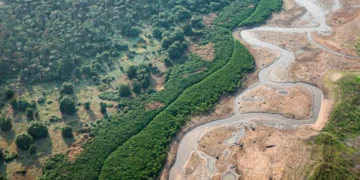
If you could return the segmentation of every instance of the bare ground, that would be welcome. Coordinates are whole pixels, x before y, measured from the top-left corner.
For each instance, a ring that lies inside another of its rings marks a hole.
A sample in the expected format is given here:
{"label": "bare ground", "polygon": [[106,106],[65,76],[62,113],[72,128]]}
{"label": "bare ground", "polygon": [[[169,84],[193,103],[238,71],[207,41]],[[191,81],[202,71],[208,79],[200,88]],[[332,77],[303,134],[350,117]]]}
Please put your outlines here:
{"label": "bare ground", "polygon": [[190,47],[190,52],[191,52],[197,55],[203,59],[207,61],[212,61],[214,59],[214,55],[215,51],[214,44],[212,43],[210,43],[205,45],[199,46],[201,45],[192,44]]}
{"label": "bare ground", "polygon": [[298,119],[305,119],[309,118],[312,114],[312,93],[307,89],[300,87],[294,86],[296,87],[282,88],[280,89],[265,85],[262,85],[251,90],[243,95],[240,102],[240,112],[243,113],[261,112],[262,113],[272,113],[284,115],[286,117]]}
{"label": "bare ground", "polygon": [[170,146],[170,149],[168,153],[166,162],[165,163],[164,168],[159,177],[159,179],[163,180],[167,180],[168,178],[168,174],[173,163],[175,162],[177,149],[182,138],[186,133],[190,131],[196,127],[209,122],[216,120],[222,119],[228,117],[233,114],[234,99],[236,98],[232,97],[223,97],[220,101],[220,103],[216,106],[214,111],[211,113],[198,116],[195,116],[185,125],[183,127],[177,134]]}
{"label": "bare ground", "polygon": [[[347,54],[356,55],[356,52],[354,46],[358,42],[359,38],[360,30],[360,7],[356,8],[352,8],[347,6],[345,6],[339,10],[335,13],[330,15],[328,20],[328,24],[333,28],[333,33],[330,37],[325,37],[318,34],[313,35],[315,41],[324,45],[330,48]],[[360,4],[360,2],[357,3]]]}
{"label": "bare ground", "polygon": [[[229,173],[233,173],[234,177],[239,174],[242,179],[249,179],[253,180],[266,179],[303,179],[306,175],[303,171],[313,164],[311,148],[304,140],[315,134],[311,129],[305,128],[298,130],[280,130],[276,128],[263,126],[259,126],[253,129],[248,125],[239,124],[228,126],[221,126],[213,129],[204,135],[199,142],[197,151],[193,153],[185,167],[184,171],[186,180],[211,179],[218,179]],[[241,128],[244,133],[243,137],[236,140],[231,144],[226,143],[229,139],[233,139],[237,133],[241,132]],[[207,155],[207,158],[199,160],[198,153],[200,152]],[[215,159],[215,166],[212,168],[212,159]]]}

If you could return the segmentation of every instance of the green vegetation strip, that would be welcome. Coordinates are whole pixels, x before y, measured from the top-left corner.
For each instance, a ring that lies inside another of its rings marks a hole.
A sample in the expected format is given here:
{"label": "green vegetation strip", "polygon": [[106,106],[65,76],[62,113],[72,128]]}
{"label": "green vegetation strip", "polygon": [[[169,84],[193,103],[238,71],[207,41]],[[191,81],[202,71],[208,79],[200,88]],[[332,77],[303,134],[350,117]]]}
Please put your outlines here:
{"label": "green vegetation strip", "polygon": [[336,106],[331,114],[330,121],[329,123],[322,133],[315,138],[315,144],[319,146],[321,158],[320,165],[316,167],[315,171],[310,178],[312,180],[337,180],[348,179],[346,180],[360,179],[359,173],[354,166],[356,159],[359,159],[359,155],[354,154],[354,148],[347,145],[345,141],[360,136],[360,78],[355,76],[345,76],[338,84],[341,91],[341,102]]}
{"label": "green vegetation strip", "polygon": [[282,7],[283,1],[279,0],[261,0],[258,4],[255,11],[244,21],[243,21],[238,25],[241,26],[245,26],[252,25],[264,22],[272,13],[272,12],[276,12],[280,11]]}
{"label": "green vegetation strip", "polygon": [[[91,143],[87,143],[84,148],[86,150],[78,157],[74,163],[70,163],[64,155],[59,155],[49,159],[43,169],[44,173],[42,179],[87,179],[98,179],[99,174],[105,160],[115,149],[145,128],[150,121],[166,107],[170,104],[188,87],[200,81],[224,65],[230,59],[233,49],[233,40],[230,31],[220,27],[209,30],[208,34],[204,39],[204,43],[213,42],[215,45],[215,57],[214,62],[210,63],[199,59],[198,57],[194,56],[184,64],[173,68],[163,91],[158,92],[150,96],[146,95],[140,96],[135,99],[122,101],[118,104],[129,108],[126,113],[124,111],[105,120],[98,126],[95,132],[95,138]],[[145,110],[146,103],[160,102],[165,104],[165,107],[149,111]],[[186,77],[184,75],[194,72],[203,67],[208,69],[202,73]]]}
{"label": "green vegetation strip", "polygon": [[244,73],[253,68],[253,60],[247,49],[236,40],[233,55],[229,62],[222,68],[199,83],[189,88],[171,105],[157,116],[154,119],[143,131],[130,139],[116,150],[105,162],[104,166],[100,175],[100,179],[143,179],[154,178],[161,169],[167,153],[168,145],[172,138],[182,125],[192,114],[204,112],[213,107],[221,95],[234,91],[238,86],[239,80]]}
{"label": "green vegetation strip", "polygon": [[[211,42],[215,44],[215,58],[213,62],[208,62],[202,61],[199,57],[192,55],[189,60],[182,65],[175,65],[168,74],[165,90],[149,95],[145,94],[130,100],[121,100],[118,107],[127,107],[119,113],[107,119],[102,120],[94,133],[95,137],[92,141],[85,144],[84,150],[73,163],[69,162],[66,155],[57,155],[47,161],[46,165],[43,168],[43,177],[40,179],[60,179],[64,180],[77,179],[98,179],[102,168],[102,178],[129,179],[147,179],[155,176],[160,169],[164,160],[168,144],[173,136],[183,123],[194,113],[204,112],[209,110],[216,102],[221,94],[234,90],[237,86],[241,75],[253,65],[246,62],[252,58],[245,48],[237,42],[236,49],[231,60],[232,66],[229,60],[234,48],[233,41],[230,30],[220,27],[220,24],[214,23],[214,27],[205,30],[202,43],[205,44]],[[140,144],[131,139],[134,139],[154,133],[151,129],[161,129],[164,128],[164,132],[153,137],[152,143],[146,143]],[[145,109],[146,104],[156,101],[163,103],[164,107],[153,110],[147,111]],[[122,155],[136,157],[133,162],[125,157],[122,157],[121,162],[125,164],[114,163],[117,157]],[[120,173],[121,176],[110,174],[108,170],[113,163],[116,173]],[[132,154],[124,150],[124,146],[136,151],[140,154]],[[255,9],[249,4],[244,4],[240,7],[246,12],[248,8]],[[195,72],[206,67],[204,72],[186,76]],[[204,83],[212,83],[207,87],[203,87]],[[123,168],[130,168],[123,172],[118,172]],[[165,117],[169,118],[168,122],[163,122]],[[232,19],[236,19],[237,14],[233,14]],[[105,159],[109,165],[103,166]],[[150,152],[149,157],[144,152]],[[225,71],[233,68],[232,72]],[[221,71],[215,71],[222,67]],[[200,80],[202,85],[197,84]],[[238,62],[244,60],[243,64]],[[218,77],[220,80],[213,80]],[[245,1],[250,3],[255,1]],[[110,157],[109,155],[116,150]],[[137,167],[139,162],[142,164]],[[142,151],[144,148],[148,151]],[[137,168],[141,170],[136,172]],[[203,89],[207,89],[206,93]],[[140,174],[135,178],[136,174]]]}

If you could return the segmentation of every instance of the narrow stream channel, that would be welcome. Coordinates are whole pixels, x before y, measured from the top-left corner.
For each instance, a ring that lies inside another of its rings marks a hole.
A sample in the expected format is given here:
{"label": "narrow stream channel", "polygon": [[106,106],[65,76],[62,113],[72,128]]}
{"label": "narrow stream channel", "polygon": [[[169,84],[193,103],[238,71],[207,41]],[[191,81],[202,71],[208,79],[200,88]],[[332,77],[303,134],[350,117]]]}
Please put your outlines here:
{"label": "narrow stream channel", "polygon": [[[235,114],[229,118],[211,122],[197,127],[186,134],[180,142],[177,152],[176,160],[169,173],[169,180],[183,180],[183,167],[193,151],[195,150],[198,142],[203,134],[207,132],[214,127],[231,123],[251,121],[251,120],[258,119],[269,120],[270,124],[272,119],[277,121],[274,123],[283,121],[294,126],[299,126],[307,124],[314,124],[318,118],[323,99],[323,92],[317,87],[304,83],[283,83],[271,81],[268,77],[274,68],[285,68],[295,61],[294,53],[272,44],[261,41],[252,36],[250,32],[259,31],[293,33],[308,33],[308,41],[311,43],[324,50],[339,56],[350,58],[355,58],[360,59],[360,57],[347,55],[327,48],[320,45],[313,41],[311,37],[311,32],[316,32],[324,34],[330,34],[332,30],[331,27],[326,24],[325,13],[315,4],[307,0],[294,0],[299,4],[305,7],[307,11],[311,13],[315,19],[320,25],[312,28],[292,28],[270,27],[259,27],[251,29],[243,30],[238,29],[234,31],[234,37],[240,39],[239,34],[243,40],[254,46],[263,47],[270,50],[274,50],[280,52],[281,54],[280,58],[275,62],[266,68],[262,69],[259,73],[259,82],[236,97],[234,108]],[[252,89],[262,85],[269,85],[278,88],[283,88],[297,86],[303,87],[309,89],[313,95],[313,111],[310,119],[302,120],[297,120],[285,117],[281,115],[264,113],[253,113],[241,114],[239,111],[239,103],[243,94]]]}

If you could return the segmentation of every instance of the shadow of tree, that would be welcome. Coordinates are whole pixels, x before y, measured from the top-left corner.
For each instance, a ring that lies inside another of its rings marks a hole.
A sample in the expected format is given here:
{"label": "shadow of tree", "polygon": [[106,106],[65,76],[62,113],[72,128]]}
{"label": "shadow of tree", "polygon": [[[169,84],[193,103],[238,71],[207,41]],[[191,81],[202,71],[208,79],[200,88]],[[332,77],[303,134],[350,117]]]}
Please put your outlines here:
{"label": "shadow of tree", "polygon": [[76,141],[74,137],[68,138],[70,137],[63,137],[63,139],[66,144],[68,148],[71,147],[72,144]]}
{"label": "shadow of tree", "polygon": [[37,168],[41,168],[42,166],[41,162],[38,160],[42,157],[46,157],[51,155],[52,154],[53,146],[50,136],[47,137],[36,140],[35,139],[35,143],[36,153],[32,154],[31,155],[29,150],[25,151],[23,150],[17,149],[18,156],[20,156],[15,160],[25,166],[33,166]]}
{"label": "shadow of tree", "polygon": [[9,145],[14,141],[16,134],[14,130],[12,129],[8,131],[3,132],[5,131],[1,131],[0,134],[0,136],[4,138],[4,139],[7,143]]}
{"label": "shadow of tree", "polygon": [[75,114],[70,115],[62,114],[63,119],[65,124],[70,126],[75,130],[83,129],[82,128],[82,124],[80,120],[79,116],[77,112],[73,113]]}

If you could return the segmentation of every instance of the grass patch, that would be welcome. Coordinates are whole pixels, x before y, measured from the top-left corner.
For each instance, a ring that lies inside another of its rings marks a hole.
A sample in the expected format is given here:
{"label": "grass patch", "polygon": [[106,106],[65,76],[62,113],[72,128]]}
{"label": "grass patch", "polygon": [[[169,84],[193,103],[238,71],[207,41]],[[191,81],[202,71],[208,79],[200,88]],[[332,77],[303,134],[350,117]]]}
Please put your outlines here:
{"label": "grass patch", "polygon": [[352,75],[347,75],[339,81],[337,85],[339,86],[340,90],[341,102],[337,104],[330,116],[330,122],[325,128],[323,133],[315,137],[315,143],[319,148],[321,156],[320,161],[320,165],[316,167],[316,169],[309,179],[316,180],[327,180],[358,179],[360,178],[359,173],[354,167],[355,162],[358,157],[355,153],[355,148],[349,146],[344,142],[352,138],[358,137],[360,134],[360,100],[360,78]]}

